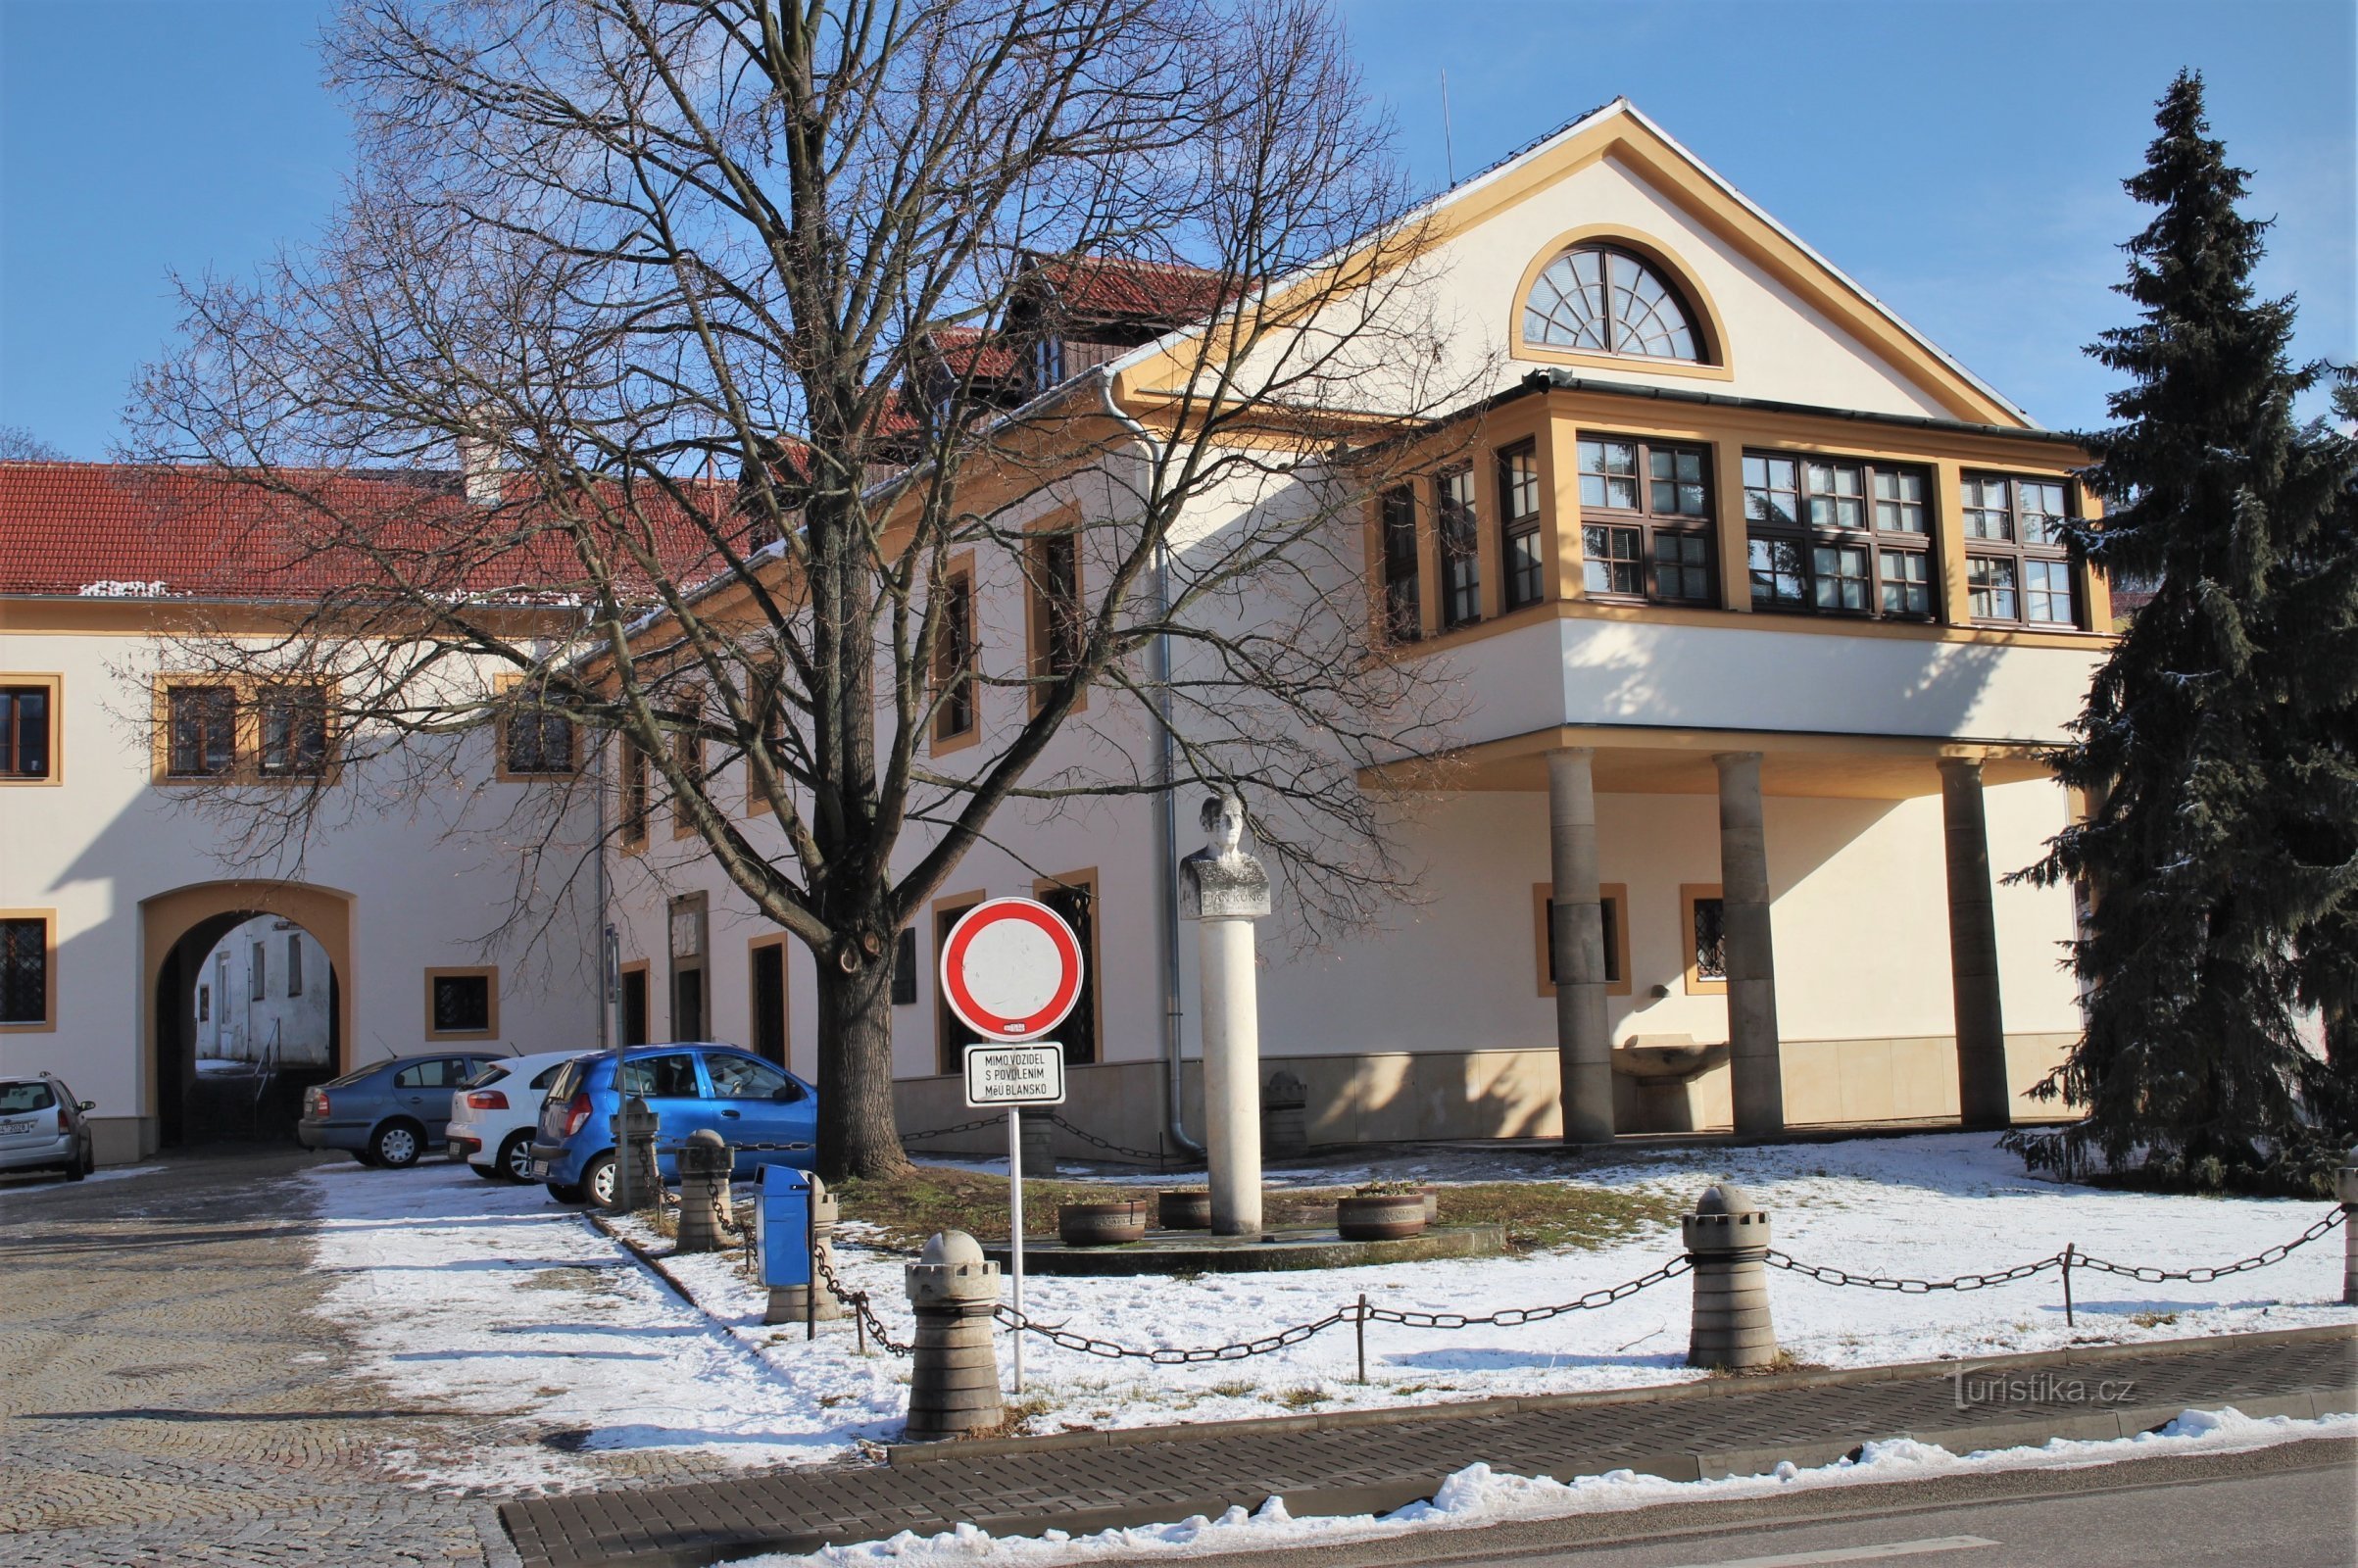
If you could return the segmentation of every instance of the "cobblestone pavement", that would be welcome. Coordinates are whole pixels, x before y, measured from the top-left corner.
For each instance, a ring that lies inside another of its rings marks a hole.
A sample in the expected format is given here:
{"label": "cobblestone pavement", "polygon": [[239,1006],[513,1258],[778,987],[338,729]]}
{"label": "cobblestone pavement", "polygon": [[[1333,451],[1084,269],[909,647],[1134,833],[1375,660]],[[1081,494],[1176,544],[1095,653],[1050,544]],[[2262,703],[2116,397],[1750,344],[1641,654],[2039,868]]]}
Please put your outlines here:
{"label": "cobblestone pavement", "polygon": [[[0,1178],[0,1559],[13,1568],[172,1568],[186,1564],[516,1564],[489,1499],[424,1490],[403,1476],[401,1458],[517,1439],[486,1415],[394,1407],[379,1387],[352,1372],[353,1355],[336,1325],[314,1311],[324,1287],[306,1245],[317,1193],[298,1173],[322,1157],[285,1149],[168,1158],[162,1172],[74,1184]],[[616,1455],[597,1481],[602,1489],[686,1479],[691,1472],[671,1458]]]}

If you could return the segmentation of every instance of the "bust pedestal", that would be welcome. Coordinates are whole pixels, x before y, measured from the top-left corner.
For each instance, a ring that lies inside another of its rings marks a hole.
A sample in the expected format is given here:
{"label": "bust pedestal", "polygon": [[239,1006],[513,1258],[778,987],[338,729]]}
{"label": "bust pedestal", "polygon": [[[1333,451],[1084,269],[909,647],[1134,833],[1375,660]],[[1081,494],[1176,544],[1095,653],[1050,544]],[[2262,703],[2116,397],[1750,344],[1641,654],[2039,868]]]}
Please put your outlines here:
{"label": "bust pedestal", "polygon": [[1201,851],[1182,859],[1180,888],[1183,915],[1198,922],[1207,1158],[1212,1231],[1215,1235],[1257,1236],[1262,1232],[1261,1157],[1254,919],[1270,910],[1269,880],[1259,861],[1231,847],[1224,853]]}

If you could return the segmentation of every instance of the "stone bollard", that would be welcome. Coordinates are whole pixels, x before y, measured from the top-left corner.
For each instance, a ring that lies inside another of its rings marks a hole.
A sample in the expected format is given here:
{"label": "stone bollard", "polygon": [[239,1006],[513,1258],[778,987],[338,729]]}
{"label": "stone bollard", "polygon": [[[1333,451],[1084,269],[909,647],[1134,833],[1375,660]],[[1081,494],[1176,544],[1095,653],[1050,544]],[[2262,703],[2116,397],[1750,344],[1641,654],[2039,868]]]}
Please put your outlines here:
{"label": "stone bollard", "polygon": [[988,1432],[1004,1421],[993,1337],[993,1314],[1000,1298],[1000,1265],[986,1261],[976,1241],[964,1232],[949,1231],[931,1236],[918,1262],[906,1267],[906,1289],[915,1316],[914,1349],[906,1441],[933,1441]]}
{"label": "stone bollard", "polygon": [[1705,1191],[1693,1213],[1682,1218],[1683,1236],[1695,1277],[1689,1365],[1733,1370],[1771,1365],[1778,1355],[1766,1284],[1765,1257],[1770,1246],[1770,1218],[1736,1184],[1723,1182]]}
{"label": "stone bollard", "polygon": [[1036,1111],[1024,1116],[1020,1126],[1020,1139],[1022,1167],[1024,1176],[1046,1178],[1057,1174],[1053,1152],[1053,1125],[1045,1111]]}
{"label": "stone bollard", "polygon": [[735,1154],[716,1130],[701,1129],[691,1134],[677,1155],[681,1194],[675,1251],[683,1254],[721,1250],[731,1241],[734,1225],[729,1206],[729,1180]]}
{"label": "stone bollard", "polygon": [[2352,1148],[2335,1173],[2334,1192],[2344,1215],[2345,1267],[2342,1301],[2346,1304],[2358,1304],[2358,1148]]}
{"label": "stone bollard", "polygon": [[1306,1087],[1303,1081],[1289,1071],[1281,1069],[1270,1076],[1261,1093],[1264,1150],[1271,1158],[1296,1158],[1306,1153]]}
{"label": "stone bollard", "polygon": [[627,1097],[618,1115],[609,1119],[624,1161],[615,1186],[617,1207],[626,1190],[631,1207],[642,1210],[660,1208],[663,1190],[656,1153],[660,1118],[639,1096]]}
{"label": "stone bollard", "polygon": [[[844,1314],[844,1306],[813,1270],[814,1277],[812,1286],[770,1287],[763,1322],[771,1325],[839,1320]],[[809,1175],[815,1254],[831,1270],[836,1266],[831,1238],[840,1216],[837,1197],[827,1192],[821,1179],[814,1174]]]}

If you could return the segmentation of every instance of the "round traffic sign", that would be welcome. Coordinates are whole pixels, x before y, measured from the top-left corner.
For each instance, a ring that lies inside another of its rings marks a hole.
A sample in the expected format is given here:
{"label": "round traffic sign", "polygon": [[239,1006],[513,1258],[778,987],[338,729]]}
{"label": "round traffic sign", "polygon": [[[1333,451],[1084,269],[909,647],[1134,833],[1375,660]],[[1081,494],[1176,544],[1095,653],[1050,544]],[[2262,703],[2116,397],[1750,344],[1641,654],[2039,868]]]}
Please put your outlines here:
{"label": "round traffic sign", "polygon": [[964,912],[953,927],[943,947],[940,977],[944,996],[956,1017],[987,1038],[1007,1041],[1032,1040],[1050,1031],[1073,1009],[1082,984],[1083,960],[1079,942],[1066,922],[1047,906],[1026,898],[1008,897],[989,900]]}

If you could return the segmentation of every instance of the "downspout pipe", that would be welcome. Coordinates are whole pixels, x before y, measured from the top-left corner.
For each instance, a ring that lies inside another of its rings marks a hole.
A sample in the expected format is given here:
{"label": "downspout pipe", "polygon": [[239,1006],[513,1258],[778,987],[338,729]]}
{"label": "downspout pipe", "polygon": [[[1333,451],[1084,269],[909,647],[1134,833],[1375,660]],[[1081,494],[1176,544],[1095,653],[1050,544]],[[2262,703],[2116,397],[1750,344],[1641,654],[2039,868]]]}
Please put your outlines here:
{"label": "downspout pipe", "polygon": [[[1150,669],[1155,683],[1156,771],[1158,803],[1155,814],[1156,906],[1163,1011],[1162,1034],[1167,1134],[1182,1155],[1199,1160],[1205,1155],[1203,1144],[1189,1134],[1184,1125],[1183,1010],[1177,904],[1175,768],[1169,690],[1172,657],[1168,631],[1157,632],[1151,649]],[[1163,452],[1153,434],[1114,401],[1111,371],[1101,367],[1096,375],[1101,404],[1108,416],[1149,452],[1150,471],[1159,466]],[[1154,579],[1158,621],[1166,621],[1171,604],[1168,544],[1158,538],[1154,549]]]}

